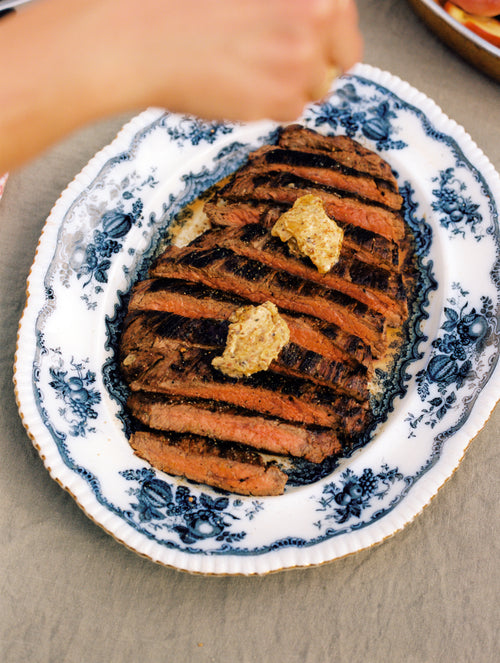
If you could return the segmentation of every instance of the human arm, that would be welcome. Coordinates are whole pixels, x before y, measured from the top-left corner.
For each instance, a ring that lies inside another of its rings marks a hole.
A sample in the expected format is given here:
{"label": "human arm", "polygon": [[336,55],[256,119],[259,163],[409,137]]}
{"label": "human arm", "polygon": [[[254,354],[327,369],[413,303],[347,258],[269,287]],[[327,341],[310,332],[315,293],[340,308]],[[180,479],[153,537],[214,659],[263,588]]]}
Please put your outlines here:
{"label": "human arm", "polygon": [[154,105],[211,119],[248,120],[267,118],[283,121],[296,119],[305,104],[320,94],[327,71],[332,65],[343,71],[351,67],[361,56],[361,39],[358,29],[355,3],[349,0],[149,0],[39,0],[28,8],[3,19],[0,25],[0,61],[10,63],[3,73],[0,89],[0,172],[14,168],[78,127],[104,116]]}

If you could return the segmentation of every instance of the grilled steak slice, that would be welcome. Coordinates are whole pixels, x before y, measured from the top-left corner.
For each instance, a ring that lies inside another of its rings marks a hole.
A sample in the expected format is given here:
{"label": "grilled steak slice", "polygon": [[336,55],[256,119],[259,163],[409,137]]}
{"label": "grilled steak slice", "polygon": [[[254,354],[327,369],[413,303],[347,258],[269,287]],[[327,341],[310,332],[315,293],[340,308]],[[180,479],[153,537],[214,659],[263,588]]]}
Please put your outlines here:
{"label": "grilled steak slice", "polygon": [[350,223],[397,242],[403,239],[405,235],[404,222],[400,214],[379,205],[366,203],[346,193],[341,193],[297,176],[292,173],[272,173],[262,174],[242,171],[236,174],[219,193],[220,197],[232,201],[271,201],[275,203],[292,205],[298,198],[308,194],[313,194],[321,198],[326,212],[329,216],[339,223]]}
{"label": "grilled steak slice", "polygon": [[366,264],[360,261],[349,251],[343,249],[339,261],[325,274],[321,274],[308,258],[299,258],[291,254],[286,243],[273,236],[261,224],[252,224],[239,228],[219,228],[206,232],[191,244],[204,251],[218,246],[229,248],[235,253],[261,262],[273,268],[320,284],[331,289],[336,290],[364,304],[369,308],[384,316],[390,325],[398,325],[406,318],[408,312],[402,277]]}
{"label": "grilled steak slice", "polygon": [[195,434],[225,441],[235,442],[273,453],[303,458],[317,464],[327,457],[341,452],[342,447],[335,432],[328,429],[308,428],[257,415],[250,412],[220,403],[213,403],[202,401],[163,398],[146,393],[137,392],[130,395],[127,405],[131,413],[143,424],[153,429]]}
{"label": "grilled steak slice", "polygon": [[[405,252],[401,250],[398,244],[381,236],[348,223],[339,223],[344,232],[343,245],[345,249],[356,254],[357,259],[369,265],[392,272],[399,272],[405,261]],[[215,226],[224,226],[239,227],[255,223],[259,223],[268,229],[272,228],[282,213],[291,207],[288,205],[274,207],[272,203],[224,203],[207,201],[203,209],[210,223]]]}
{"label": "grilled steak slice", "polygon": [[129,304],[129,311],[146,310],[166,311],[193,318],[202,317],[218,319],[227,319],[237,308],[249,303],[244,299],[239,297],[235,294],[216,290],[199,283],[167,278],[155,278],[137,282],[132,289]]}
{"label": "grilled steak slice", "polygon": [[278,358],[271,363],[270,370],[280,374],[310,380],[314,383],[328,387],[335,393],[344,394],[356,400],[367,401],[370,395],[366,368],[362,365],[352,368],[341,362],[335,362],[327,359],[316,353],[309,351],[295,344],[289,343],[282,350]]}
{"label": "grilled steak slice", "polygon": [[[215,290],[203,285],[180,280],[160,279],[148,279],[137,283],[132,290],[129,302],[129,311],[163,311],[194,318],[201,317],[226,321],[237,308],[249,303],[234,295]],[[297,316],[282,312],[282,316],[289,328],[291,342],[334,361],[342,361],[355,366],[358,362],[369,368],[372,364],[372,356],[368,346],[356,337],[345,333],[338,327],[304,316]]]}
{"label": "grilled steak slice", "polygon": [[[339,223],[344,232],[343,245],[345,249],[355,253],[358,260],[381,269],[398,272],[404,263],[405,254],[396,243],[370,231],[348,223]],[[282,213],[291,207],[290,205],[274,206],[272,202],[266,203],[246,203],[242,202],[230,203],[207,201],[204,205],[204,211],[211,224],[218,226],[226,226],[239,227],[250,224],[259,223],[268,229],[272,228]]]}
{"label": "grilled steak slice", "polygon": [[363,364],[370,373],[374,358],[369,346],[356,336],[346,333],[337,326],[307,316],[286,314],[281,315],[289,327],[291,334],[291,340],[295,343],[324,357],[345,362],[354,366],[358,363]]}
{"label": "grilled steak slice", "polygon": [[388,163],[375,153],[363,146],[358,142],[346,136],[325,136],[298,124],[286,126],[281,132],[278,141],[279,146],[292,150],[299,150],[308,149],[326,153],[338,162],[347,167],[360,172],[368,174],[377,179],[385,180],[393,190],[397,190],[397,182]]}
{"label": "grilled steak slice", "polygon": [[330,190],[334,190],[340,193],[346,192],[369,202],[373,202],[397,211],[401,209],[403,197],[383,180],[377,179],[350,168],[341,165],[325,152],[320,152],[284,149],[280,147],[264,146],[250,155],[248,164],[238,171],[238,176],[242,174],[257,174],[264,175],[281,172],[291,173],[303,179],[326,187]]}
{"label": "grilled steak slice", "polygon": [[176,314],[153,311],[132,313],[126,318],[122,335],[120,347],[120,355],[124,357],[129,354],[137,351],[161,353],[165,348],[168,353],[172,341],[182,341],[185,345],[192,344],[199,348],[218,350],[224,347],[226,342],[229,324],[228,320],[219,320],[207,318],[192,318],[180,316]]}
{"label": "grilled steak slice", "polygon": [[136,454],[150,463],[155,467],[170,474],[180,476],[224,490],[244,495],[262,496],[283,494],[288,476],[275,465],[265,463],[257,453],[209,440],[203,437],[191,435],[181,435],[173,433],[165,434],[148,431],[138,431],[131,436],[130,443]]}
{"label": "grilled steak slice", "polygon": [[216,197],[205,202],[203,210],[212,224],[218,226],[224,226],[239,227],[255,223],[259,223],[267,228],[271,228],[276,222],[280,216],[289,206],[278,207],[265,203],[253,203],[236,202],[238,203],[214,202]]}
{"label": "grilled steak slice", "polygon": [[238,256],[232,251],[223,247],[205,250],[190,245],[181,249],[171,245],[156,261],[149,272],[151,276],[183,279],[235,293],[255,303],[270,301],[280,308],[306,314],[337,325],[349,333],[359,337],[372,348],[374,354],[380,355],[386,348],[384,319],[363,305],[340,293],[332,291],[317,284],[271,268],[259,262]]}
{"label": "grilled steak slice", "polygon": [[[217,320],[205,318],[188,318],[172,314],[150,312],[131,316],[127,321],[122,336],[120,351],[123,358],[136,352],[151,352],[156,357],[160,357],[164,353],[168,354],[179,340],[184,344],[217,351],[221,354],[226,343],[229,324],[228,320]],[[271,372],[307,379],[330,388],[335,392],[342,393],[358,400],[367,400],[369,396],[367,373],[366,368],[359,364],[354,368],[341,362],[332,361],[292,343],[288,343],[268,368]]]}
{"label": "grilled steak slice", "polygon": [[189,398],[212,399],[283,419],[306,424],[323,426],[337,429],[342,427],[354,433],[362,431],[369,419],[368,403],[362,403],[307,381],[278,375],[265,371],[237,380],[226,376],[212,367],[211,362],[217,353],[184,346],[180,342],[176,347],[172,346],[169,353],[163,352],[160,358],[154,353],[138,352],[127,355],[121,365],[123,374],[132,391],[145,391]]}

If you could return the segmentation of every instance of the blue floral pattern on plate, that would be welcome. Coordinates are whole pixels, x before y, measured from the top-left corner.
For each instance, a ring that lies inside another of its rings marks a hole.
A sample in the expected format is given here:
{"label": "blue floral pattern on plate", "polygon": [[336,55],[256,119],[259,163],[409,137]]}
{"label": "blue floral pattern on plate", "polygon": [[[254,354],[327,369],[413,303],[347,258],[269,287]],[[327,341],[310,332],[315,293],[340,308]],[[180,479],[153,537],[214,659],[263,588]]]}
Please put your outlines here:
{"label": "blue floral pattern on plate", "polygon": [[48,370],[52,378],[48,385],[55,390],[56,397],[63,401],[65,407],[58,410],[60,414],[70,426],[70,434],[76,437],[80,436],[84,437],[89,433],[95,432],[95,428],[91,426],[90,422],[98,417],[95,407],[101,400],[101,395],[94,387],[96,379],[95,373],[85,369],[84,365],[72,363],[71,372],[58,367],[56,363]]}
{"label": "blue floral pattern on plate", "polygon": [[93,519],[126,545],[158,562],[196,572],[253,574],[291,566],[304,566],[331,560],[382,540],[411,521],[455,469],[470,439],[481,427],[500,394],[497,366],[499,350],[499,236],[497,202],[500,198],[500,179],[484,155],[430,100],[385,72],[359,65],[350,76],[339,79],[326,102],[308,107],[301,121],[322,133],[345,133],[384,155],[396,173],[403,198],[405,219],[414,232],[418,262],[418,296],[412,304],[403,348],[389,369],[376,371],[378,390],[372,398],[377,424],[349,458],[317,468],[300,462],[289,466],[290,486],[282,497],[255,499],[229,495],[157,472],[134,455],[127,441],[128,421],[123,406],[126,393],[116,365],[115,351],[127,293],[160,246],[169,241],[170,224],[187,204],[241,165],[251,150],[274,139],[277,127],[268,122],[245,125],[205,122],[152,109],[133,119],[109,146],[96,156],[61,196],[47,221],[30,278],[28,302],[20,327],[15,380],[22,418],[51,473]]}
{"label": "blue floral pattern on plate", "polygon": [[244,531],[231,532],[232,521],[240,520],[234,511],[243,504],[240,499],[232,500],[232,510],[228,509],[230,502],[228,497],[212,497],[204,493],[196,496],[184,485],[177,486],[174,492],[170,484],[163,480],[155,477],[155,473],[149,469],[126,470],[121,473],[127,480],[138,482],[139,487],[128,491],[138,500],[130,505],[140,523],[151,522],[154,530],[166,529],[177,534],[183,543],[190,544],[213,537],[217,541],[231,543],[242,540],[246,535]]}
{"label": "blue floral pattern on plate", "polygon": [[440,185],[432,191],[435,200],[432,204],[432,209],[439,213],[439,223],[445,228],[449,229],[453,234],[465,237],[468,229],[478,242],[483,236],[477,233],[476,228],[482,221],[482,216],[478,211],[479,205],[472,202],[471,197],[466,195],[467,186],[455,177],[455,169],[450,167],[440,172],[438,176],[432,179]]}

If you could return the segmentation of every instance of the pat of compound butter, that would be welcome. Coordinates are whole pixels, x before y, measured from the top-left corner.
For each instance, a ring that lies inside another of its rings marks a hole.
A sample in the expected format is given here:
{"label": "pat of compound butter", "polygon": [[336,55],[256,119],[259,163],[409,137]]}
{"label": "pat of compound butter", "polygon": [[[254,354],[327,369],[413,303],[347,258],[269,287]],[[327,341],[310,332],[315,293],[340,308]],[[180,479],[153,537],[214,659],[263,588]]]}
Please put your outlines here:
{"label": "pat of compound butter", "polygon": [[287,242],[292,253],[309,257],[320,273],[324,274],[330,270],[339,260],[343,239],[344,232],[325,212],[322,201],[319,197],[312,194],[307,194],[297,199],[292,208],[280,216],[272,229],[272,235],[280,238],[283,242]]}
{"label": "pat of compound butter", "polygon": [[245,306],[238,309],[231,315],[225,350],[221,356],[213,359],[212,365],[219,370],[229,376],[237,378],[248,376],[259,371],[266,370],[282,349],[289,342],[290,333],[287,325],[279,314],[276,306],[270,302],[257,306]]}

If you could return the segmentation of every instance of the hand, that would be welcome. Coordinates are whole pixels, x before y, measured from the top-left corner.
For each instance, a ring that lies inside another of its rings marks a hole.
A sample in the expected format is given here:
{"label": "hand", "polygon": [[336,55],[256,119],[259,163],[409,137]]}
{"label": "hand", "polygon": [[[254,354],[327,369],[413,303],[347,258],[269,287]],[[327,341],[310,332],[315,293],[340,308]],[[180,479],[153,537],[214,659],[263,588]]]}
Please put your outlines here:
{"label": "hand", "polygon": [[[358,30],[356,6],[353,0],[169,0],[120,0],[94,0],[91,4],[96,15],[88,43],[93,46],[95,70],[108,80],[107,87],[119,88],[118,105],[160,105],[175,111],[190,112],[204,117],[249,120],[266,117],[278,120],[296,120],[306,103],[326,92],[324,82],[332,67],[345,72],[361,57],[361,38]],[[81,11],[89,14],[89,0],[84,0]]]}
{"label": "hand", "polygon": [[362,45],[354,0],[119,0],[39,0],[26,9],[3,19],[0,25],[0,61],[9,61],[0,88],[0,171],[14,167],[81,125],[111,114],[141,109],[153,105],[206,118],[248,121],[266,118],[290,122],[300,115],[306,103],[317,99],[326,93],[330,71],[346,71],[360,58]]}

